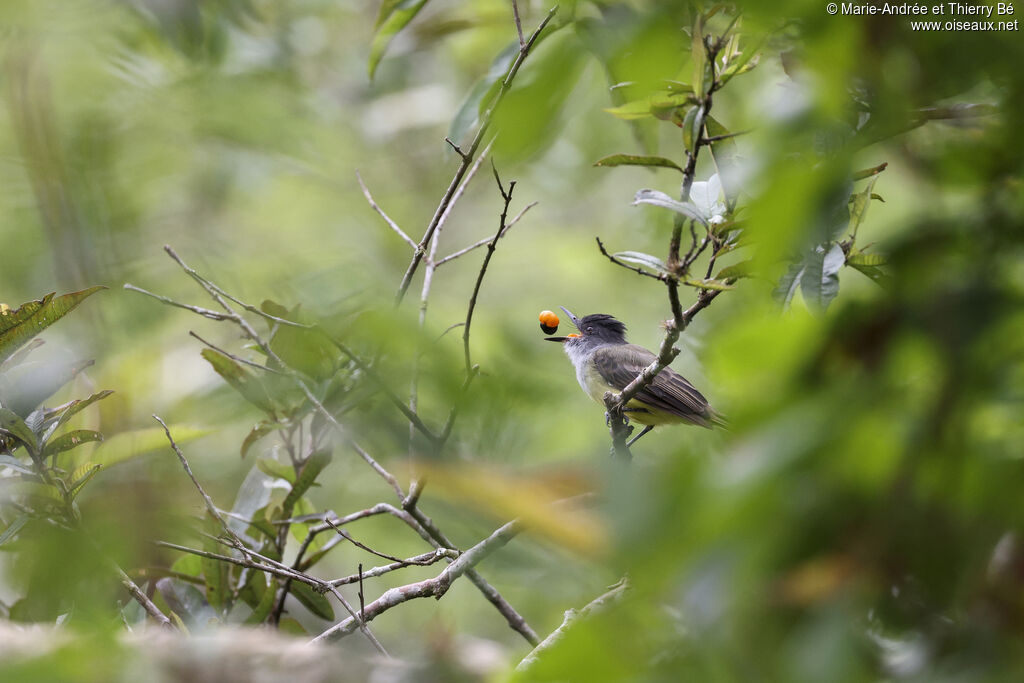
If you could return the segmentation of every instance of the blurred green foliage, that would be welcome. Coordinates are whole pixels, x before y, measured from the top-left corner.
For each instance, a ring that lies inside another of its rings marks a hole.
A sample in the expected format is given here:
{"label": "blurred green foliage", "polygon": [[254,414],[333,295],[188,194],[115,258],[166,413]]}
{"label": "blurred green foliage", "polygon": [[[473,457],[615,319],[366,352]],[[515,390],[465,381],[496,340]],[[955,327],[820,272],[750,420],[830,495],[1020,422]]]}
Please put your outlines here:
{"label": "blurred green foliage", "polygon": [[[483,256],[478,250],[437,270],[421,330],[418,276],[401,308],[391,304],[411,251],[369,208],[354,177],[358,167],[376,202],[417,241],[460,161],[442,139],[466,144],[519,45],[509,2],[383,2],[380,9],[349,1],[13,0],[0,5],[3,102],[0,112],[0,297],[12,308],[45,292],[112,287],[47,333],[48,367],[98,360],[47,406],[110,387],[118,392],[90,409],[88,428],[108,436],[89,461],[133,433],[75,501],[90,539],[149,591],[172,570],[180,583],[162,585],[159,605],[205,600],[215,619],[240,622],[264,609],[267,582],[224,597],[224,582],[243,579],[151,544],[156,539],[199,545],[201,502],[148,416],[154,412],[196,430],[176,434],[212,499],[252,519],[245,483],[252,471],[271,481],[271,517],[302,475],[279,469],[288,437],[307,445],[314,415],[294,387],[201,346],[188,330],[251,362],[269,362],[232,329],[120,289],[126,281],[192,305],[214,306],[159,249],[165,242],[227,291],[278,316],[314,324],[373,365],[380,383],[368,387],[356,367],[303,328],[278,328],[270,346],[341,414],[347,433],[408,484],[409,423],[379,388],[404,396],[418,367],[419,416],[438,429],[457,400],[460,415],[421,504],[460,547],[467,548],[552,489],[597,488],[599,545],[570,544],[575,517],[552,518],[489,558],[479,569],[543,636],[626,573],[632,586],[619,600],[578,621],[525,672],[508,674],[529,648],[465,580],[440,601],[407,602],[373,621],[374,632],[420,676],[452,681],[483,641],[491,644],[490,676],[529,680],[1015,680],[1024,665],[1024,511],[1016,498],[1024,485],[1024,195],[1021,173],[1024,44],[1016,32],[912,31],[907,18],[830,16],[820,2],[738,3],[732,79],[715,95],[708,135],[743,132],[728,144],[729,171],[703,153],[695,170],[708,206],[725,203],[739,242],[716,265],[744,274],[686,329],[675,365],[731,419],[728,433],[666,427],[640,441],[629,469],[607,460],[608,438],[600,408],[582,397],[566,359],[537,335],[536,312],[563,304],[578,313],[609,312],[629,324],[632,341],[655,349],[669,310],[663,286],[608,263],[593,238],[657,271],[673,229],[672,211],[630,205],[641,188],[677,198],[697,115],[690,113],[711,72],[694,49],[695,2],[616,0],[564,3],[495,115],[493,160],[503,179],[517,179],[515,210],[539,202],[497,246],[473,316],[472,353],[481,370],[463,399],[463,346],[458,329]],[[130,599],[82,537],[34,523],[0,549],[0,608],[8,619],[53,623],[100,640],[97,648],[61,645],[51,659],[3,653],[3,674],[86,680],[128,677],[105,657],[124,621],[139,629],[143,615]],[[394,495],[348,448],[336,446],[330,464],[291,503],[292,512],[359,510]],[[482,168],[441,232],[439,257],[495,234],[502,199]],[[411,532],[376,517],[351,528],[357,538],[404,558],[429,549]],[[318,633],[329,625],[323,597],[309,590],[281,628]],[[318,576],[345,576],[369,558],[358,548],[341,544],[317,560]],[[365,583],[369,600],[390,587],[436,575],[425,566]],[[735,15],[733,8],[704,6],[706,31],[720,36]],[[550,7],[520,2],[527,38]],[[290,554],[299,540],[239,527]],[[357,634],[333,646],[357,657],[372,652]],[[642,155],[671,161],[637,167],[625,163]],[[5,459],[3,481],[24,473]]]}

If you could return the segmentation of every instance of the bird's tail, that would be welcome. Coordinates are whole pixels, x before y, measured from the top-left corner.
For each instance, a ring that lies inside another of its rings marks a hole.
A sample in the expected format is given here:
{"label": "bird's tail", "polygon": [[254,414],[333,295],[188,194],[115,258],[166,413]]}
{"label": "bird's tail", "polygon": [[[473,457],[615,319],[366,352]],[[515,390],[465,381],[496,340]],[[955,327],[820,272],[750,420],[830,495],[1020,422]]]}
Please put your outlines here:
{"label": "bird's tail", "polygon": [[714,427],[717,427],[730,432],[730,426],[728,421],[720,414],[714,411],[709,408],[709,414],[708,418]]}

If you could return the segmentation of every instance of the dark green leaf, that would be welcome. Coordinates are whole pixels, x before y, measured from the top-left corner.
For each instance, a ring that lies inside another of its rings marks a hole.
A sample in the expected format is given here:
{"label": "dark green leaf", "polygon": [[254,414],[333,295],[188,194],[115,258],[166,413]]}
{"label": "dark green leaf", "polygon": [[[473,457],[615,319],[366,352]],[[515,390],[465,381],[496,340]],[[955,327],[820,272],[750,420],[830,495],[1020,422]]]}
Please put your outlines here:
{"label": "dark green leaf", "polygon": [[55,297],[55,293],[48,294],[42,299],[23,304],[19,309],[0,312],[0,362],[5,361],[22,346],[30,341],[46,328],[68,313],[93,293],[106,288],[102,286],[96,286],[91,288]]}
{"label": "dark green leaf", "polygon": [[846,264],[854,266],[858,265],[869,266],[877,266],[886,265],[887,261],[886,257],[880,254],[870,254],[862,252],[856,252],[849,255],[846,260]]}
{"label": "dark green leaf", "polygon": [[754,266],[754,259],[749,259],[726,267],[720,270],[714,278],[718,280],[737,279],[751,277]]}
{"label": "dark green leaf", "polygon": [[281,479],[291,483],[295,481],[295,472],[292,466],[278,461],[269,455],[256,459],[256,467],[265,474],[275,478]]}
{"label": "dark green leaf", "polygon": [[[216,559],[201,557],[200,561],[202,566],[206,599],[215,610],[223,611],[230,605],[230,574],[229,567],[226,563]],[[204,537],[203,545],[205,550],[214,553],[222,553],[222,547],[213,539]],[[217,533],[220,529],[219,525],[212,518],[207,517],[206,524],[208,533]]]}
{"label": "dark green leaf", "polygon": [[19,441],[25,446],[32,455],[38,454],[38,445],[36,437],[26,424],[22,418],[13,411],[6,408],[0,408],[0,431],[5,432]]}
{"label": "dark green leaf", "polygon": [[694,279],[687,279],[682,282],[688,286],[704,289],[722,291],[732,289],[735,286],[718,280],[710,279],[692,280]]}
{"label": "dark green leaf", "polygon": [[93,442],[102,442],[103,438],[102,434],[96,431],[90,430],[75,430],[62,435],[47,443],[43,450],[44,459],[66,451],[71,450],[84,443]]}
{"label": "dark green leaf", "polygon": [[85,399],[74,400],[65,406],[56,422],[47,429],[47,438],[57,429],[68,422],[74,416],[92,404],[105,398],[114,393],[112,390],[104,390],[91,395]]}
{"label": "dark green leaf", "polygon": [[868,182],[863,191],[853,196],[853,205],[850,210],[849,225],[848,231],[855,240],[859,228],[865,217],[870,204],[873,188],[877,179],[877,175]]}
{"label": "dark green leaf", "polygon": [[317,592],[307,584],[295,581],[292,582],[291,593],[295,598],[315,615],[323,619],[331,621],[335,618],[333,609],[330,603],[324,595]]}
{"label": "dark green leaf", "polygon": [[623,165],[672,168],[681,171],[683,170],[680,166],[670,159],[664,157],[656,156],[614,154],[603,158],[594,163],[594,166],[621,166]]}

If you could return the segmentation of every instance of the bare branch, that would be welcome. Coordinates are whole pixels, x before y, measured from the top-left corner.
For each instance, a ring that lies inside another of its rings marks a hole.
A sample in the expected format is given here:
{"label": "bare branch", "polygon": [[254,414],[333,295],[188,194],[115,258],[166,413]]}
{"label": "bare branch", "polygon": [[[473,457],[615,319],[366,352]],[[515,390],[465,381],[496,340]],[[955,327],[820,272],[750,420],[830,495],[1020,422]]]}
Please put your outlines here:
{"label": "bare branch", "polygon": [[571,609],[566,611],[561,625],[550,634],[527,655],[516,667],[517,672],[525,671],[536,663],[542,654],[563,639],[569,628],[575,623],[585,618],[619,600],[626,591],[630,588],[628,578],[624,577],[607,591],[593,600],[580,610]]}
{"label": "bare branch", "polygon": [[657,274],[646,271],[639,267],[629,265],[621,261],[607,251],[599,237],[595,237],[600,251],[605,256],[613,263],[619,266],[637,273],[642,276],[649,277],[663,282],[667,277],[663,274]]}
{"label": "bare branch", "polygon": [[511,0],[513,11],[514,19],[517,31],[521,51],[525,45],[524,38],[517,0]]}
{"label": "bare branch", "polygon": [[190,335],[208,347],[233,360],[238,363],[274,374],[283,375],[286,373],[264,365],[247,360],[229,352],[209,342],[193,331],[189,331]]}
{"label": "bare branch", "polygon": [[[444,264],[460,257],[480,247],[487,245],[494,238],[484,238],[443,258],[436,262],[435,267],[439,267]],[[534,201],[529,204],[525,207],[506,225],[499,238],[504,237],[513,226],[524,216],[527,211],[536,206],[538,202]]]}
{"label": "bare branch", "polygon": [[364,196],[372,209],[381,216],[384,220],[391,228],[395,232],[408,244],[415,250],[417,245],[398,225],[394,220],[390,218],[374,200],[369,190],[365,184],[358,170],[356,170],[356,176]]}
{"label": "bare branch", "polygon": [[502,80],[499,89],[487,109],[480,117],[480,124],[476,134],[461,162],[418,246],[396,293],[396,306],[402,302],[415,273],[426,252],[426,247],[429,243],[456,190],[469,167],[471,160],[488,132],[494,112],[504,98],[521,66],[531,51],[541,33],[557,12],[557,6],[550,10],[526,43],[521,47],[517,57],[510,66]]}
{"label": "bare branch", "polygon": [[427,566],[446,559],[456,559],[459,555],[458,551],[445,548],[439,548],[434,551],[363,571],[361,574],[355,574],[330,581],[333,586],[345,585],[360,582],[364,579],[374,578],[399,569],[411,566]]}
{"label": "bare branch", "polygon": [[164,304],[188,310],[199,315],[216,321],[233,320],[231,316],[225,314],[200,307],[178,302],[171,299],[148,291],[126,282],[123,286],[123,288],[130,291],[134,291],[145,295],[157,300]]}
{"label": "bare branch", "polygon": [[[513,521],[499,528],[488,537],[462,554],[437,576],[431,579],[390,589],[379,598],[365,607],[363,614],[366,622],[371,621],[380,614],[411,599],[428,597],[441,598],[456,580],[469,571],[497,549],[505,545],[519,530],[519,522]],[[352,617],[342,621],[328,629],[312,640],[313,643],[335,640],[351,633],[357,625],[358,619]]]}

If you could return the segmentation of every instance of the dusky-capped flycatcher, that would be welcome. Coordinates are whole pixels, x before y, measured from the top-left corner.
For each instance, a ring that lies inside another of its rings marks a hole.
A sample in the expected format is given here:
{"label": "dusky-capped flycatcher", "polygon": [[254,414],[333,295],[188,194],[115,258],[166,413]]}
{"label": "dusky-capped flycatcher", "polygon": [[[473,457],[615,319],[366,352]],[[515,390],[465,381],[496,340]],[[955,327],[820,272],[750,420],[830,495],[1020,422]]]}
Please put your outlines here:
{"label": "dusky-capped flycatcher", "polygon": [[[625,336],[626,326],[612,316],[605,314],[591,314],[579,319],[564,307],[560,307],[567,315],[579,331],[578,335],[544,338],[549,341],[560,342],[576,370],[577,380],[585,392],[599,404],[604,405],[604,394],[609,391],[620,392],[656,359],[656,355],[644,347],[628,343]],[[626,445],[631,445],[657,425],[670,424],[692,424],[710,428],[714,425],[724,426],[724,421],[710,406],[707,400],[690,382],[667,366],[625,406],[624,413],[629,420],[645,425],[644,429]]]}

